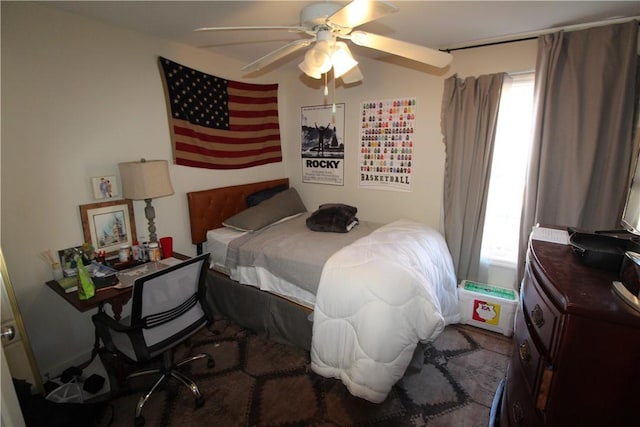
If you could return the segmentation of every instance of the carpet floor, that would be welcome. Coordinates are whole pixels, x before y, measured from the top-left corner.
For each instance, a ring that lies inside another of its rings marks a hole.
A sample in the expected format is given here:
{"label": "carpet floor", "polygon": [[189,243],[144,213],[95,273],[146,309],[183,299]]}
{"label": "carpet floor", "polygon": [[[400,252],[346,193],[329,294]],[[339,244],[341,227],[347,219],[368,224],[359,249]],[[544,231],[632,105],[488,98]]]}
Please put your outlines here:
{"label": "carpet floor", "polygon": [[[218,319],[208,328],[202,330],[176,352],[176,361],[192,353],[207,352],[215,358],[216,366],[209,370],[204,360],[195,361],[185,373],[197,383],[205,398],[205,405],[196,409],[194,396],[187,388],[173,380],[155,392],[145,405],[143,413],[147,426],[283,427],[304,426],[328,427],[335,426],[455,426],[459,427],[486,426],[495,389],[505,373],[512,346],[510,339],[501,335],[464,325],[449,325],[438,338],[425,348],[423,369],[409,369],[382,404],[374,404],[351,395],[339,380],[322,378],[311,371],[308,352],[289,346],[266,340],[224,319]],[[150,376],[133,378],[126,388],[121,388],[110,401],[113,411],[112,427],[132,426],[137,400],[156,379]]]}

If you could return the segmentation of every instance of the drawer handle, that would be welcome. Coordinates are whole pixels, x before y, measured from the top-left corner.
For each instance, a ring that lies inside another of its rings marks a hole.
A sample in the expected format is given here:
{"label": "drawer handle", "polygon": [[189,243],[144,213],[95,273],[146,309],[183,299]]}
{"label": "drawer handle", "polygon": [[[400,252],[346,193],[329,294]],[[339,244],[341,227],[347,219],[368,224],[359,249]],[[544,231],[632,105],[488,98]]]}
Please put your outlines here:
{"label": "drawer handle", "polygon": [[516,424],[520,424],[523,422],[524,418],[524,413],[521,406],[519,402],[516,402],[512,404],[512,415],[513,419]]}
{"label": "drawer handle", "polygon": [[528,342],[526,339],[519,347],[519,352],[520,358],[523,362],[528,363],[531,359],[531,353]]}
{"label": "drawer handle", "polygon": [[534,325],[539,328],[543,326],[545,322],[542,309],[537,303],[534,308],[531,312],[531,315]]}

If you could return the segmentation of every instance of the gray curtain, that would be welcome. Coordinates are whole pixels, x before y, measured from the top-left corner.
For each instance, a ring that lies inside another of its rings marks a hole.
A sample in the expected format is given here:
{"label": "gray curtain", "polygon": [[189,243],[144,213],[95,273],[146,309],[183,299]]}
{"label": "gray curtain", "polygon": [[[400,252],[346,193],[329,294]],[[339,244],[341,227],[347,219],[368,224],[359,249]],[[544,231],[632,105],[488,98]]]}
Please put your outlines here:
{"label": "gray curtain", "polygon": [[444,232],[454,263],[458,280],[477,280],[490,174],[500,97],[505,73],[460,79],[455,75],[445,80],[442,108],[441,125],[446,154],[443,198],[444,210]]}
{"label": "gray curtain", "polygon": [[638,22],[633,21],[623,24],[613,25],[566,33],[560,32],[539,37],[535,84],[535,124],[530,163],[528,169],[520,234],[519,269],[518,277],[522,277],[528,237],[534,224],[572,226],[596,230],[620,228],[620,217],[624,205],[628,174],[632,160],[632,141],[635,107]]}

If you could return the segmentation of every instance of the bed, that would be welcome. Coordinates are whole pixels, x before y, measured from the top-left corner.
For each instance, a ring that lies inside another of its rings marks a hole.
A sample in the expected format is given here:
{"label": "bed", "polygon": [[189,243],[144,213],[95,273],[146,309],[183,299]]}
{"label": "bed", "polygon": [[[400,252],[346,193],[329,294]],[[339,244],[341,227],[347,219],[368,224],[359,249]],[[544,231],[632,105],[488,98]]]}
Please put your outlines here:
{"label": "bed", "polygon": [[[452,261],[443,238],[437,231],[415,221],[399,220],[386,225],[360,221],[346,233],[309,231],[308,221],[312,214],[302,203],[295,189],[289,188],[288,179],[274,180],[187,193],[192,241],[199,250],[212,253],[212,262],[208,277],[208,303],[214,313],[219,313],[269,339],[310,350],[312,370],[323,376],[341,379],[352,394],[376,403],[384,400],[394,383],[402,377],[423,344],[436,338],[446,325],[460,321],[455,277]],[[276,188],[275,192],[248,209],[248,199]]]}

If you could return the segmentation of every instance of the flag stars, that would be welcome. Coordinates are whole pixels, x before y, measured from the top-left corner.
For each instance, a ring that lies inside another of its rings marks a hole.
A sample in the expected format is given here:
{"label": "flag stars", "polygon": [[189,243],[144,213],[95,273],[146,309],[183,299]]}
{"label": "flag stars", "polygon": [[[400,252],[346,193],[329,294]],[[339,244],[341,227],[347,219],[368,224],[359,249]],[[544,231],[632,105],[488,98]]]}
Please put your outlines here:
{"label": "flag stars", "polygon": [[229,129],[227,105],[228,101],[227,88],[228,81],[199,72],[164,59],[161,62],[171,102],[172,116],[180,120],[186,120],[198,125],[223,129]]}

